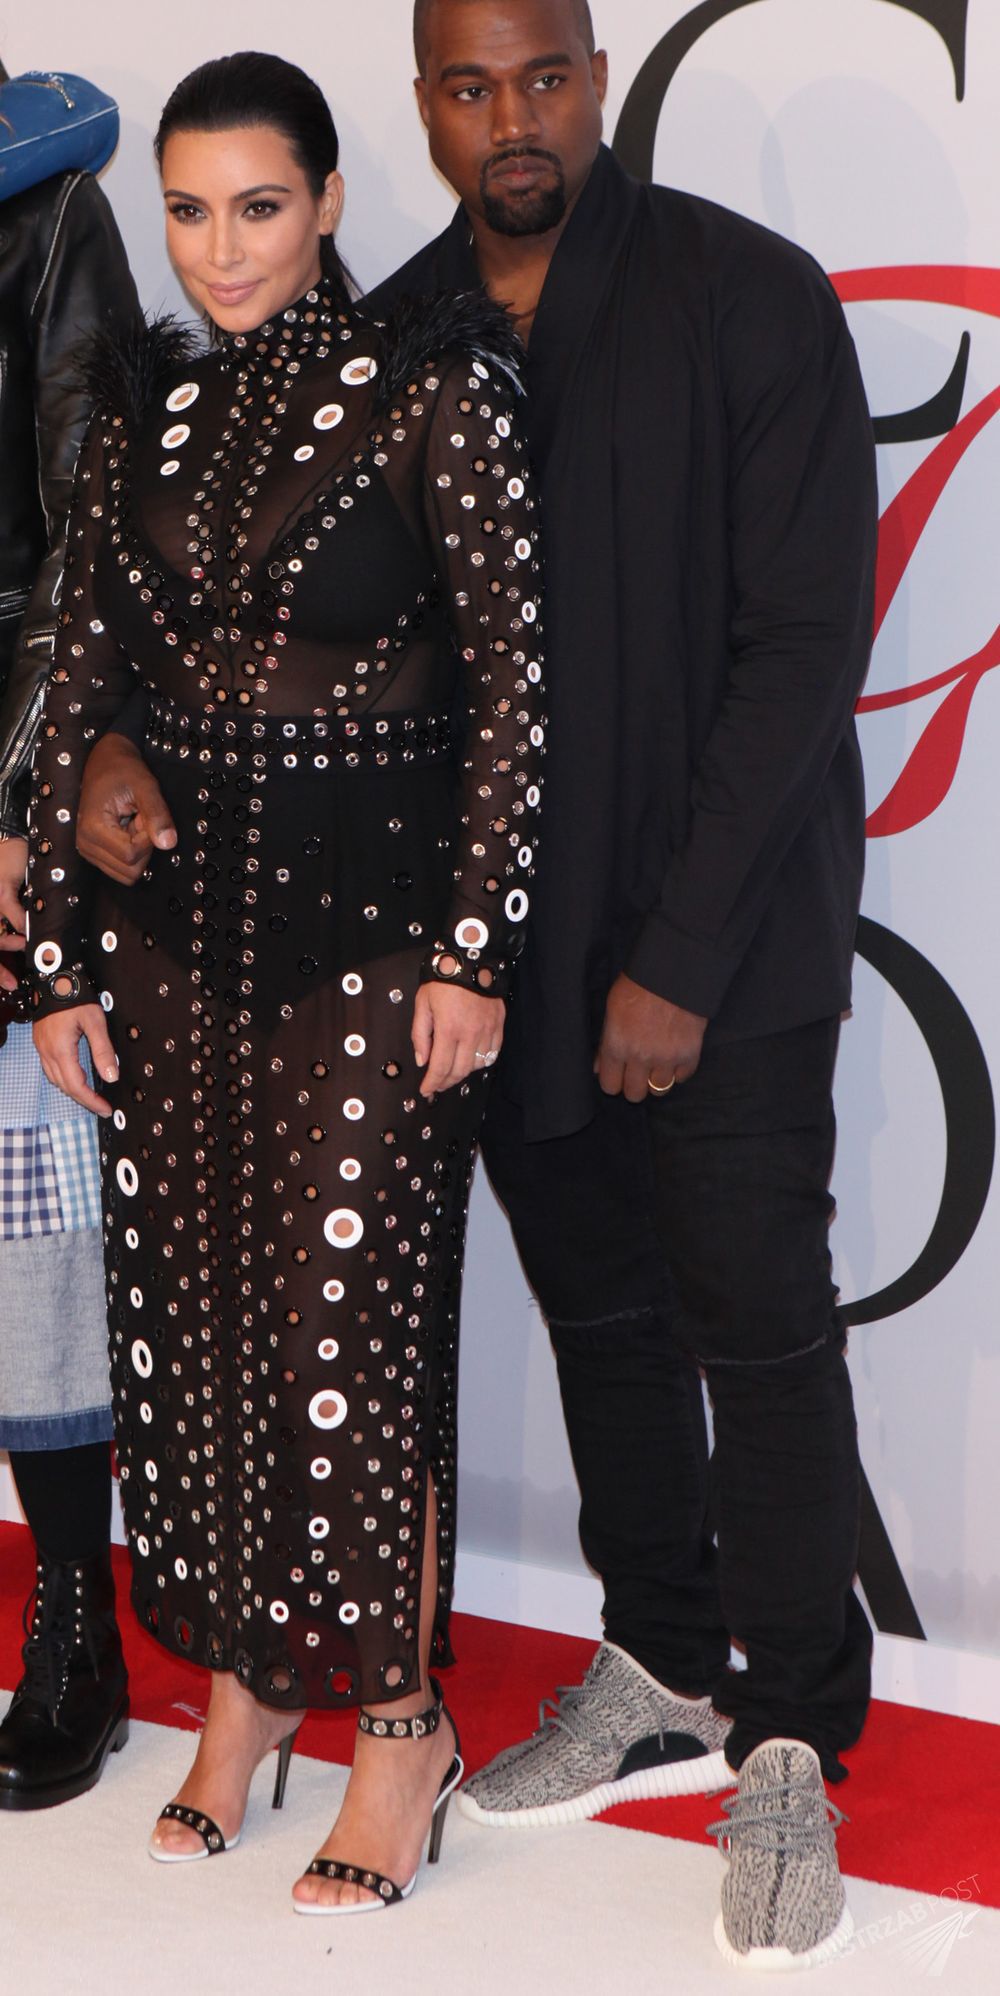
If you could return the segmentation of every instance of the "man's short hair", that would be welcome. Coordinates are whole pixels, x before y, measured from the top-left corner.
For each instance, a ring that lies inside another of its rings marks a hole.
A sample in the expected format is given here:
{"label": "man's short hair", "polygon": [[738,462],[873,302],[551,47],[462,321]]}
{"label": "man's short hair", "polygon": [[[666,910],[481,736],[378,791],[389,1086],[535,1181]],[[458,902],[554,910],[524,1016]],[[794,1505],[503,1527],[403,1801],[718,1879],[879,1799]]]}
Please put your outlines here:
{"label": "man's short hair", "polygon": [[[438,0],[415,0],[413,19],[413,38],[418,71],[421,77],[425,76],[429,47],[428,23],[431,10]],[[588,53],[592,56],[595,52],[596,42],[589,0],[571,0],[577,27]],[[467,4],[473,4],[475,0],[467,0]],[[486,0],[480,0],[480,4],[486,4]]]}

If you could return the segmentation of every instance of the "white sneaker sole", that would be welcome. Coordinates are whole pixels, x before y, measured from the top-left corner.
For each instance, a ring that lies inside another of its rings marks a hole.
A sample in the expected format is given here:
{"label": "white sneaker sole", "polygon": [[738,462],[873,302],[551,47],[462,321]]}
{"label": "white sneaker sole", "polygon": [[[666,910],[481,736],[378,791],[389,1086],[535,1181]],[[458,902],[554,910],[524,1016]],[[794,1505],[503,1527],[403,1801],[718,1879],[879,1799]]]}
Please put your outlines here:
{"label": "white sneaker sole", "polygon": [[456,1797],[457,1807],[465,1817],[483,1826],[515,1829],[562,1825],[590,1819],[621,1803],[717,1792],[734,1784],[736,1777],[726,1763],[723,1749],[703,1756],[643,1770],[622,1778],[602,1783],[583,1794],[546,1805],[518,1810],[501,1811],[485,1809],[464,1789]]}
{"label": "white sneaker sole", "polygon": [[739,1952],[731,1944],[726,1934],[723,1913],[718,1914],[713,1928],[716,1944],[728,1963],[736,1968],[759,1972],[777,1972],[800,1971],[823,1965],[844,1951],[854,1935],[854,1922],[849,1908],[846,1906],[836,1928],[823,1940],[806,1952],[795,1953],[785,1947],[765,1948],[753,1947],[746,1953]]}

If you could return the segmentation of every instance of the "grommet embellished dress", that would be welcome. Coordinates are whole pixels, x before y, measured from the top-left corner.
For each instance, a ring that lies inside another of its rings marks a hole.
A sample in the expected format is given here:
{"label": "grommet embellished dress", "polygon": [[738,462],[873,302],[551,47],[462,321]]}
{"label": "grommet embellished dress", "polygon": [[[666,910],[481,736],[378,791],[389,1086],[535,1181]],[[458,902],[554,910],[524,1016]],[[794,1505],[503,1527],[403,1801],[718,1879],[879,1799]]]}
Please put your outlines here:
{"label": "grommet embellished dress", "polygon": [[[140,1617],[167,1647],[236,1675],[267,1703],[326,1706],[403,1694],[414,1682],[427,1472],[439,1502],[439,1654],[445,1650],[453,1562],[457,1308],[470,1168],[487,1082],[482,1073],[426,1102],[409,1040],[417,985],[450,971],[471,990],[504,996],[528,915],[543,743],[536,511],[517,409],[516,347],[500,314],[478,297],[403,307],[383,326],[319,288],[259,331],[198,354],[168,325],[94,359],[97,411],[78,468],[56,654],[36,763],[28,933],[37,1014],[99,1000],[122,1069],[100,1134],[110,1338],[121,1491]],[[73,817],[90,742],[113,723],[140,680],[149,695],[145,754],[169,802],[180,837],[131,889],[100,879],[75,856]]]}

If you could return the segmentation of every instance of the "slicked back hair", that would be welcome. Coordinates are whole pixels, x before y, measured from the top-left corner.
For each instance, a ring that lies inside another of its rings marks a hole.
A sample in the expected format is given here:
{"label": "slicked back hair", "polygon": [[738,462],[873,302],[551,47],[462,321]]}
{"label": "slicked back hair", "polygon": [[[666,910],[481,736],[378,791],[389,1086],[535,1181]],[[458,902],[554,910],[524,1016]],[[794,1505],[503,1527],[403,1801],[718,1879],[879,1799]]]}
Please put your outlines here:
{"label": "slicked back hair", "polygon": [[[433,6],[439,4],[439,0],[415,0],[413,16],[413,33],[415,53],[418,71],[423,78],[426,74],[429,45],[428,21]],[[589,0],[572,0],[573,11],[579,32],[589,55],[595,54],[596,42]],[[461,0],[461,4],[488,4],[488,0]]]}

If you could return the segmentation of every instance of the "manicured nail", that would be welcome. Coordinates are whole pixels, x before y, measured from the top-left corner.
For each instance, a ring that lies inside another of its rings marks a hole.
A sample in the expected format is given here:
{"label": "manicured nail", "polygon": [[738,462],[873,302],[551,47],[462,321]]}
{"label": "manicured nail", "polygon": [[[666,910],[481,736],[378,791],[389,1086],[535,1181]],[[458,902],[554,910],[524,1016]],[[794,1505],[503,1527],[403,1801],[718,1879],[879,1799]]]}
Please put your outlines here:
{"label": "manicured nail", "polygon": [[112,1065],[103,1070],[103,1078],[109,1082],[115,1082],[118,1078],[118,1069],[117,1065]]}

